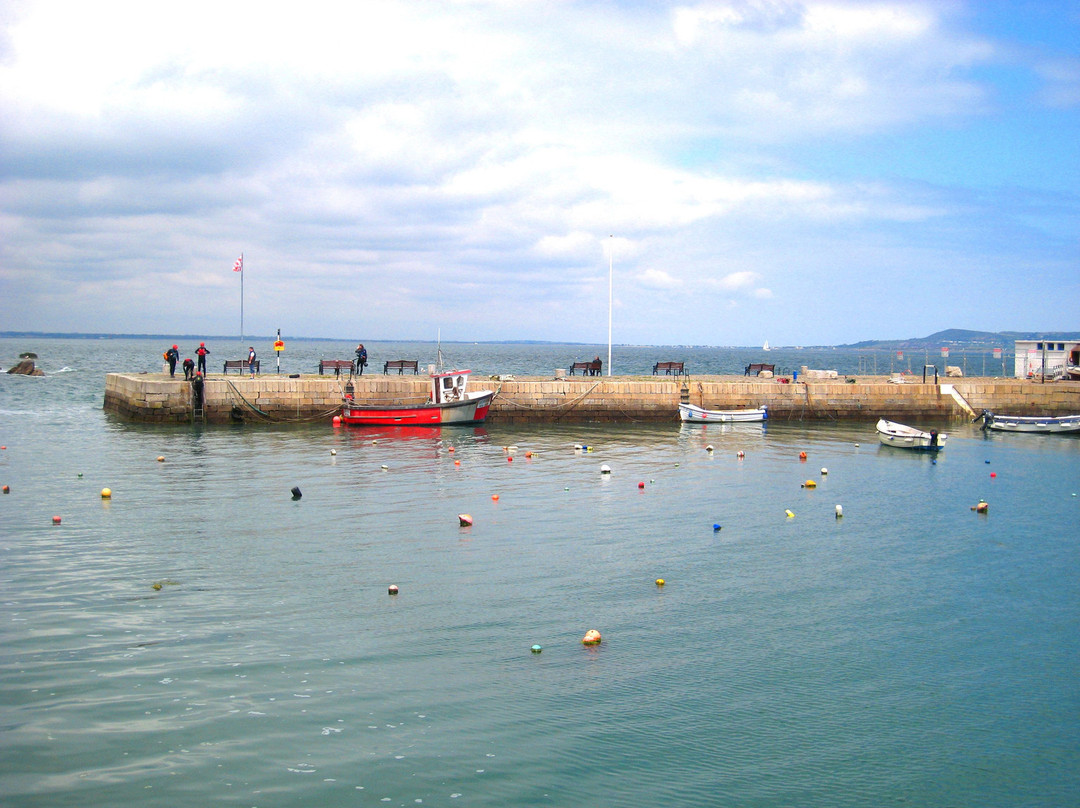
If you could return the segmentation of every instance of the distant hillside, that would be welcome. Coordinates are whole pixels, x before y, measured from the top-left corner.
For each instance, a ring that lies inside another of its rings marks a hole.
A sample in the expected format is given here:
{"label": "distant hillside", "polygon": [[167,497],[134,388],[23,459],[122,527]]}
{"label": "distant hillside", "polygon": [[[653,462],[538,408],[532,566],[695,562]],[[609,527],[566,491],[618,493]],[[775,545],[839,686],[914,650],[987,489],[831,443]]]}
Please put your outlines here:
{"label": "distant hillside", "polygon": [[983,350],[995,348],[1011,349],[1017,339],[1048,340],[1075,342],[1080,341],[1080,332],[1047,331],[1041,332],[990,332],[959,329],[947,329],[925,337],[900,340],[870,340],[836,347],[852,349],[899,350],[916,350],[935,349],[943,347],[979,349]]}

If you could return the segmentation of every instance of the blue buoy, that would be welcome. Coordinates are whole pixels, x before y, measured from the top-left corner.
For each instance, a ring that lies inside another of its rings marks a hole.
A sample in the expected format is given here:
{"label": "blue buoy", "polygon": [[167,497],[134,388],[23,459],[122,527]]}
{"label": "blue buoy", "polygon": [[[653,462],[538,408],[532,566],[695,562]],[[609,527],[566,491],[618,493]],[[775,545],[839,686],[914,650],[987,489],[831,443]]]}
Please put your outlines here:
{"label": "blue buoy", "polygon": [[538,654],[542,652],[542,646],[538,644],[534,644],[531,648],[531,653]]}
{"label": "blue buoy", "polygon": [[719,524],[714,524],[713,527],[714,532],[718,532],[722,530],[722,526]]}

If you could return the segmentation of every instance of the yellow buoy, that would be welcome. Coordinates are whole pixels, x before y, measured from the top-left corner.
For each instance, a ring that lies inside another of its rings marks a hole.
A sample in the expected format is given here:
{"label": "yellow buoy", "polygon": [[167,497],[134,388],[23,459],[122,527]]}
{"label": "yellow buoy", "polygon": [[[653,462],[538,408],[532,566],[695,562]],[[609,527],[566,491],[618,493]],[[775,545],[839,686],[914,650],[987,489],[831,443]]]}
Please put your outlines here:
{"label": "yellow buoy", "polygon": [[106,488],[108,487],[102,489],[100,494],[103,499],[111,498],[112,493],[110,488]]}
{"label": "yellow buoy", "polygon": [[159,456],[155,459],[157,459],[157,462],[164,462],[165,459],[164,456]]}
{"label": "yellow buoy", "polygon": [[785,511],[786,517],[788,518],[792,518],[796,515],[789,509]]}
{"label": "yellow buoy", "polygon": [[658,587],[662,587],[665,583],[665,579],[661,578],[657,578],[655,582],[655,583]]}
{"label": "yellow buoy", "polygon": [[817,488],[817,483],[813,480],[809,479],[804,482],[803,487],[808,488]]}

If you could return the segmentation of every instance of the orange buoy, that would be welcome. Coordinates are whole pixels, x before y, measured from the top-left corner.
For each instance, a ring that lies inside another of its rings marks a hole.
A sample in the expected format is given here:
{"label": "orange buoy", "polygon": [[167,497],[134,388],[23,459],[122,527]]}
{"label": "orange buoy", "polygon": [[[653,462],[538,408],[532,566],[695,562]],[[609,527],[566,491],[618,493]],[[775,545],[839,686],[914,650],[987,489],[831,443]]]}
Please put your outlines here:
{"label": "orange buoy", "polygon": [[54,524],[60,524],[61,522],[61,517],[58,515],[52,517],[52,520]]}
{"label": "orange buoy", "polygon": [[340,416],[335,415],[332,420],[332,425],[335,427],[340,427],[341,423],[341,419]]}
{"label": "orange buoy", "polygon": [[493,494],[491,498],[492,498],[492,500],[496,502],[499,501],[499,495],[497,494]]}
{"label": "orange buoy", "polygon": [[582,644],[587,645],[596,645],[601,643],[602,639],[600,632],[594,629],[591,629],[587,631],[582,640]]}
{"label": "orange buoy", "polygon": [[461,465],[461,461],[459,460],[455,460],[454,463],[455,466],[459,466]]}
{"label": "orange buoy", "polygon": [[807,454],[805,451],[801,451],[799,455],[799,459],[802,460],[806,460],[807,458]]}

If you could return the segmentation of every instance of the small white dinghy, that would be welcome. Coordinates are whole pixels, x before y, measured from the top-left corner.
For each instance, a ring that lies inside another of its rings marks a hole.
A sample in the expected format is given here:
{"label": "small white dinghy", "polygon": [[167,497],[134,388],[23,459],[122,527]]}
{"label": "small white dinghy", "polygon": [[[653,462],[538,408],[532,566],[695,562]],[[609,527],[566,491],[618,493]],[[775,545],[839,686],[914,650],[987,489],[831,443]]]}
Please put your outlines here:
{"label": "small white dinghy", "polygon": [[1037,433],[1061,433],[1080,432],[1080,415],[1054,416],[1014,416],[997,414],[985,409],[975,420],[983,419],[983,429],[990,429],[1002,431]]}
{"label": "small white dinghy", "polygon": [[935,430],[925,431],[881,418],[877,423],[877,432],[882,445],[925,451],[938,451],[944,448],[948,436]]}
{"label": "small white dinghy", "polygon": [[679,417],[683,422],[704,423],[727,423],[750,422],[762,422],[768,418],[766,406],[754,409],[726,410],[709,410],[686,403],[679,403]]}

